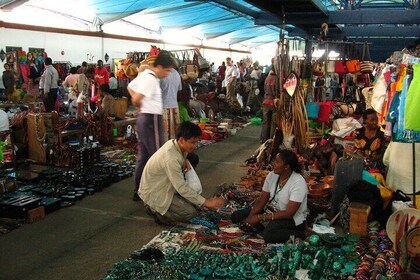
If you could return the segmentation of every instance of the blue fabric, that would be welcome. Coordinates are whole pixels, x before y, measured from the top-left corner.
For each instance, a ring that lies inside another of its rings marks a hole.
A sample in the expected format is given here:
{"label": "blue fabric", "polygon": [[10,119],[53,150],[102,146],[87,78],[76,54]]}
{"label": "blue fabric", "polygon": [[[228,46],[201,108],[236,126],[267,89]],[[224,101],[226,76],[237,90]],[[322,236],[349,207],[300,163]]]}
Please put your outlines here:
{"label": "blue fabric", "polygon": [[362,176],[362,180],[366,181],[367,182],[376,186],[379,184],[379,180],[378,182],[377,179],[366,170],[363,170]]}

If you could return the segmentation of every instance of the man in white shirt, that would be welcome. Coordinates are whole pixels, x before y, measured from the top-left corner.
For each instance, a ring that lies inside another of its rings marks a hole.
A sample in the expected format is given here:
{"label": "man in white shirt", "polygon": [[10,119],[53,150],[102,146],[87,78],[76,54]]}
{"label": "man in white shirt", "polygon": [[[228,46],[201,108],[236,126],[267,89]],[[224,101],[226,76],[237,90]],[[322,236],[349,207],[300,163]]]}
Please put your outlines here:
{"label": "man in white shirt", "polygon": [[234,66],[232,61],[230,57],[228,57],[227,59],[226,57],[226,62],[225,81],[226,91],[227,95],[227,99],[234,100],[236,100],[236,96],[234,90],[238,74],[239,74],[238,70]]}
{"label": "man in white shirt", "polygon": [[151,67],[138,74],[138,76],[128,85],[127,89],[131,96],[132,103],[138,110],[136,125],[139,144],[139,148],[136,167],[133,200],[136,201],[140,199],[137,193],[140,183],[143,170],[148,160],[164,143],[164,137],[162,115],[163,111],[162,98],[162,92],[160,86],[160,79],[168,76],[175,63],[171,55],[167,52],[161,51]]}
{"label": "man in white shirt", "polygon": [[117,78],[116,78],[114,73],[112,73],[110,74],[109,83],[110,93],[115,99],[118,87],[118,82]]}
{"label": "man in white shirt", "polygon": [[186,158],[187,154],[194,151],[201,136],[201,129],[195,124],[188,122],[184,122],[180,126],[176,134],[176,139],[172,139],[168,141],[157,151],[151,156],[144,169],[138,193],[145,204],[148,214],[152,216],[158,224],[172,225],[178,222],[187,222],[197,214],[197,208],[202,206],[213,209],[218,209],[224,205],[224,200],[222,197],[207,199],[203,197],[193,189],[185,179],[184,176],[185,167],[188,166]]}

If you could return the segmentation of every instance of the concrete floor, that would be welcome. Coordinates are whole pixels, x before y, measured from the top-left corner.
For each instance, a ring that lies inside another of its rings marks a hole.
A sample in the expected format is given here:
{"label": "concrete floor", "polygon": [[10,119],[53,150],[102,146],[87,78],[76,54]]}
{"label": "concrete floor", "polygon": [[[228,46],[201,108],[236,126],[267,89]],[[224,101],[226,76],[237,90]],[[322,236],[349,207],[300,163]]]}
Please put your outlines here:
{"label": "concrete floor", "polygon": [[[27,280],[72,279],[87,280],[100,279],[106,276],[106,272],[115,262],[125,259],[129,254],[145,245],[164,228],[155,224],[151,218],[146,214],[144,206],[140,203],[131,201],[133,178],[129,178],[113,185],[102,192],[86,198],[69,208],[60,210],[48,215],[41,221],[23,226],[7,234],[0,237],[0,280],[7,280],[23,279]],[[246,173],[246,168],[240,167],[259,145],[260,126],[249,126],[237,131],[236,135],[197,150],[200,160],[197,170],[203,185],[203,195],[208,198],[215,193],[218,185],[237,181]]]}

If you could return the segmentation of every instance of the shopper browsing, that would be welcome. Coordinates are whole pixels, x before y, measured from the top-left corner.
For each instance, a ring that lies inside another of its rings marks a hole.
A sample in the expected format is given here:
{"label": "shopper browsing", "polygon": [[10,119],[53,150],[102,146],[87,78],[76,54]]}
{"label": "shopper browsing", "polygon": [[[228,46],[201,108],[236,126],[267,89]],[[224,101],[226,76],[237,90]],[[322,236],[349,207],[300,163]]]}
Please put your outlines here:
{"label": "shopper browsing", "polygon": [[127,89],[131,96],[131,100],[133,104],[138,110],[136,125],[138,135],[139,149],[137,160],[135,176],[135,182],[133,198],[134,201],[139,200],[137,193],[144,168],[148,160],[164,143],[164,137],[162,115],[163,110],[162,99],[162,92],[160,86],[160,79],[168,76],[175,63],[171,55],[167,52],[161,51],[154,62],[154,65],[143,71],[129,84]]}
{"label": "shopper browsing", "polygon": [[233,223],[241,223],[247,229],[251,229],[265,226],[262,234],[266,243],[284,243],[293,235],[296,237],[305,238],[305,230],[307,206],[307,196],[308,190],[305,180],[300,174],[300,167],[296,154],[290,150],[281,150],[276,157],[273,163],[273,171],[268,174],[264,183],[262,192],[258,200],[252,208],[247,208],[234,212],[231,217]]}
{"label": "shopper browsing", "polygon": [[45,63],[45,69],[43,74],[41,78],[43,81],[43,101],[45,109],[46,112],[50,112],[54,110],[57,96],[58,85],[58,81],[59,77],[57,70],[52,66],[52,60],[49,56],[45,60],[44,65]]}
{"label": "shopper browsing", "polygon": [[165,141],[175,138],[176,131],[180,123],[178,105],[177,101],[177,97],[178,91],[182,90],[181,76],[176,69],[172,68],[167,77],[161,79],[160,84],[162,92],[163,108],[163,122],[165,134]]}
{"label": "shopper browsing", "polygon": [[106,68],[103,67],[103,62],[102,60],[98,60],[97,62],[97,66],[95,69],[95,76],[94,76],[97,87],[101,86],[103,84],[108,84],[109,82],[109,74]]}
{"label": "shopper browsing", "polygon": [[225,73],[225,79],[224,83],[226,88],[226,96],[228,100],[234,101],[236,100],[236,96],[234,90],[235,85],[236,83],[237,77],[239,73],[237,69],[234,65],[230,57],[229,57],[227,58],[226,59],[226,65],[227,65]]}
{"label": "shopper browsing", "polygon": [[186,158],[187,154],[192,152],[196,147],[202,133],[200,128],[194,124],[189,122],[185,122],[180,125],[176,135],[176,139],[169,140],[157,151],[151,156],[144,169],[142,176],[138,193],[148,209],[148,214],[154,217],[156,222],[168,225],[176,224],[178,222],[187,222],[197,214],[197,208],[201,206],[213,209],[218,209],[224,205],[224,200],[222,197],[207,199],[203,197],[190,187],[184,177],[183,170],[187,163]]}

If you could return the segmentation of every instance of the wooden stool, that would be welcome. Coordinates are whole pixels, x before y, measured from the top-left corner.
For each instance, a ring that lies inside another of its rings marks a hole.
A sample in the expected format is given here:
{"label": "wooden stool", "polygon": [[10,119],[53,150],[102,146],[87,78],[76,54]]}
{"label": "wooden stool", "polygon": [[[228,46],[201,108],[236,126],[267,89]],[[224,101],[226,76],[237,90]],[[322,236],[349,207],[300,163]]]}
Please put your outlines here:
{"label": "wooden stool", "polygon": [[361,236],[366,236],[367,234],[367,227],[368,217],[371,210],[370,206],[365,204],[354,202],[353,201],[350,205],[349,209],[350,215],[350,226],[349,233]]}

